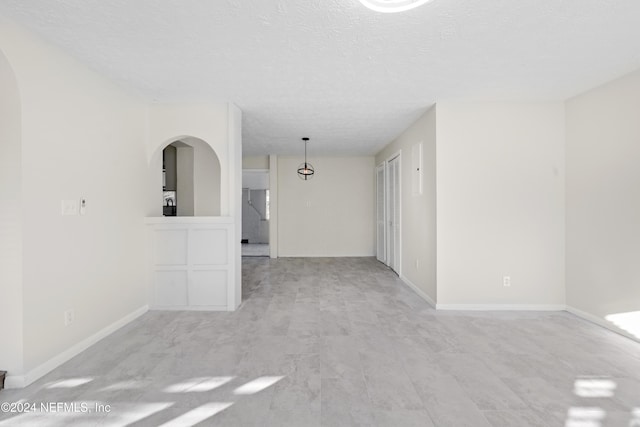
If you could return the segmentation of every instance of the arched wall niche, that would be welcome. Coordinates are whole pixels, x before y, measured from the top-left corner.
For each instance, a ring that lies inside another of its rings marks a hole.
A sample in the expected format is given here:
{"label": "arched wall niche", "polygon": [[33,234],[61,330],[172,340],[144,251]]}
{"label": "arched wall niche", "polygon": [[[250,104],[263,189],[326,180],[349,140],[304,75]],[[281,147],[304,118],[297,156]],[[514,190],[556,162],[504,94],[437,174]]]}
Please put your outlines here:
{"label": "arched wall niche", "polygon": [[[234,186],[233,172],[235,159],[230,150],[230,105],[226,103],[200,104],[177,104],[152,104],[148,110],[147,155],[150,162],[158,162],[157,154],[167,145],[177,140],[193,137],[201,140],[210,146],[217,156],[220,166],[220,216],[229,216],[233,214]],[[162,214],[156,200],[149,200],[148,216],[158,216]],[[150,175],[150,180],[156,179],[162,189],[161,176]]]}
{"label": "arched wall niche", "polygon": [[24,337],[23,322],[22,235],[22,158],[21,99],[17,79],[12,66],[2,50],[0,50],[0,194],[4,206],[0,210],[0,325],[12,325],[3,332],[3,349],[0,353],[0,368],[8,371],[6,387],[22,386],[22,384],[12,384],[13,379],[22,375],[24,366],[23,347]]}
{"label": "arched wall niche", "polygon": [[[164,207],[172,203],[168,200],[175,195],[173,203],[176,208],[176,216],[221,216],[221,188],[222,184],[221,173],[221,162],[214,148],[203,139],[192,135],[180,135],[165,140],[157,147],[150,160],[150,192],[151,196],[149,209],[151,216],[161,216],[169,212]],[[175,185],[165,186],[166,182],[163,178],[164,166],[171,172],[172,168],[175,172]],[[163,164],[163,151],[172,147],[175,151],[175,158],[171,160],[171,156],[167,156],[167,161],[174,161],[173,166]]]}

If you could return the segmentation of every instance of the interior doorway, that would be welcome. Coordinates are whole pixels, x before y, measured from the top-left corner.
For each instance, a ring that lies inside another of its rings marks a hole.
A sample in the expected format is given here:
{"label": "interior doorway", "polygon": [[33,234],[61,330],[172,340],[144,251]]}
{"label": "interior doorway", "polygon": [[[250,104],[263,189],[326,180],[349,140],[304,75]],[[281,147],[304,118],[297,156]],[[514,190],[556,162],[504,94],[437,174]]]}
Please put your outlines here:
{"label": "interior doorway", "polygon": [[376,256],[379,261],[386,264],[386,210],[385,197],[386,193],[385,189],[386,185],[386,161],[376,167]]}
{"label": "interior doorway", "polygon": [[401,275],[401,193],[400,154],[398,153],[376,167],[376,218],[377,222],[376,239],[376,253],[377,259],[387,265],[397,274]]}
{"label": "interior doorway", "polygon": [[400,274],[400,259],[401,255],[400,242],[401,237],[400,232],[401,219],[400,212],[400,156],[399,154],[387,162],[387,170],[386,174],[387,184],[386,211],[387,225],[387,265],[398,274]]}
{"label": "interior doorway", "polygon": [[270,209],[269,171],[265,170],[245,169],[243,173],[242,206],[242,257],[268,257],[270,253],[269,246],[270,242],[269,235]]}

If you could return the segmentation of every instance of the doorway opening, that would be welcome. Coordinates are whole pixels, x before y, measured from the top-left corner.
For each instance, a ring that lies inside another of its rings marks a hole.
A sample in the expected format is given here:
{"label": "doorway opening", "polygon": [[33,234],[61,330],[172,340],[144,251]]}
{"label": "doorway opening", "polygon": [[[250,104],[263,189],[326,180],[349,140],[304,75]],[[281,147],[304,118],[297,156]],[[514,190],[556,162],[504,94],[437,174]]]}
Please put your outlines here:
{"label": "doorway opening", "polygon": [[269,184],[269,170],[248,170],[243,170],[242,209],[242,257],[268,257],[270,253],[269,244],[270,199]]}
{"label": "doorway opening", "polygon": [[401,274],[401,193],[400,170],[400,152],[376,167],[376,172],[376,257],[399,275]]}

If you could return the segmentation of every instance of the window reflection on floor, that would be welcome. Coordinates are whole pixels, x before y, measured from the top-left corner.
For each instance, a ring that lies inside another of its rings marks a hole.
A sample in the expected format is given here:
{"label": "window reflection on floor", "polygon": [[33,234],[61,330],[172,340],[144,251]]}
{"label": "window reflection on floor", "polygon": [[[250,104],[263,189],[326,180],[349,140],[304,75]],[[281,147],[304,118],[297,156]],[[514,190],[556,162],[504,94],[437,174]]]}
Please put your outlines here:
{"label": "window reflection on floor", "polygon": [[638,339],[640,339],[640,311],[633,311],[631,312],[619,313],[606,316],[606,320],[612,323],[621,329],[627,332],[632,335]]}

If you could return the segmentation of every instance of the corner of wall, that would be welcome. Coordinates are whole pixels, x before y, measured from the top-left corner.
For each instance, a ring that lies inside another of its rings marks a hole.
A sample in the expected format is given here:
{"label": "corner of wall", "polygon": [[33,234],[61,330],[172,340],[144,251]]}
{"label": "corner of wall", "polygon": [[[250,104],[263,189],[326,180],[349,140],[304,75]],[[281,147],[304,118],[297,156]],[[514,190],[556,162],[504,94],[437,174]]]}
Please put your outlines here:
{"label": "corner of wall", "polygon": [[240,306],[242,297],[242,265],[241,256],[242,222],[242,111],[234,104],[228,103],[228,146],[229,158],[228,162],[229,174],[229,199],[230,213],[234,220],[235,240],[233,245],[234,251],[233,255],[235,263],[235,291],[234,300],[230,302],[229,310],[234,310]]}

